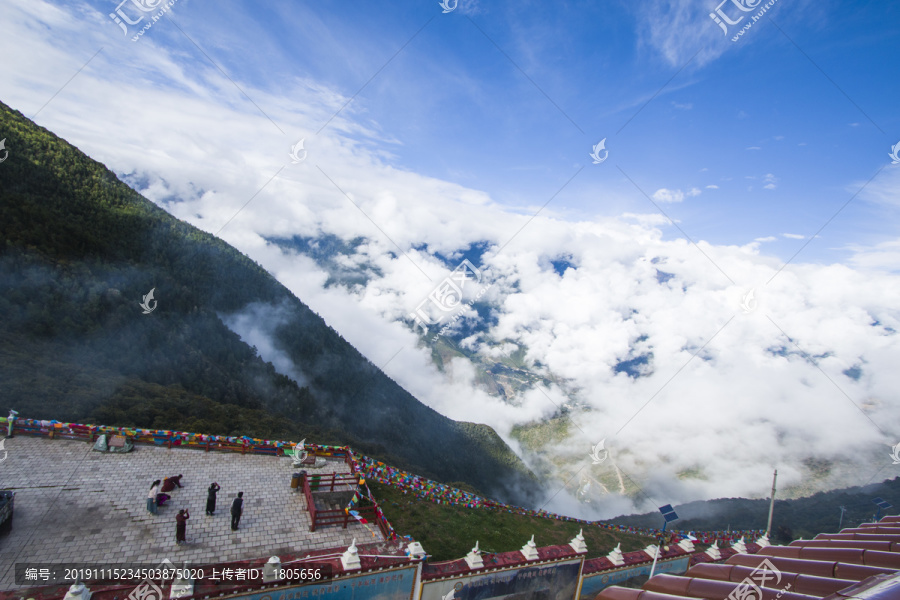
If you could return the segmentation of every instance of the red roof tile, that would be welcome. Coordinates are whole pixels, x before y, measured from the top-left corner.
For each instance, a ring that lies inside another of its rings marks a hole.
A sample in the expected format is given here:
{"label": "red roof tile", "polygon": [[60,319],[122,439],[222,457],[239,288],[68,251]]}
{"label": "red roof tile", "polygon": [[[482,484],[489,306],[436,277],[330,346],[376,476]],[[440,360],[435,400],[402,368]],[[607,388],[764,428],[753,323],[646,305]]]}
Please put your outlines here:
{"label": "red roof tile", "polygon": [[[813,595],[817,597],[821,597],[838,591],[856,583],[858,580],[840,579],[797,572],[786,572],[783,568],[775,566],[782,572],[782,581],[792,584],[790,589],[796,593]],[[704,564],[692,568],[687,571],[686,576],[735,582],[740,582],[751,575],[758,564],[752,567],[733,564]]]}
{"label": "red roof tile", "polygon": [[750,596],[762,600],[858,599],[863,600],[900,600],[900,517],[887,517],[880,522],[843,530],[838,534],[820,534],[813,540],[798,540],[787,546],[759,546],[747,543],[748,553],[738,553],[732,548],[719,548],[723,562],[714,560],[703,552],[692,556],[691,566],[684,575],[660,574],[647,581],[641,590],[610,586],[596,596],[594,600],[672,600],[690,598],[703,598],[707,600],[724,600],[734,592],[759,591]]}
{"label": "red roof tile", "polygon": [[[643,586],[644,590],[666,593],[691,598],[705,598],[711,600],[724,600],[741,585],[740,581],[736,582],[716,580],[667,574],[661,574],[654,577]],[[776,595],[782,600],[817,600],[822,597],[801,594],[789,591],[782,593],[780,589],[762,588],[762,600],[775,600]],[[784,584],[783,589],[793,589]]]}
{"label": "red roof tile", "polygon": [[777,568],[783,572],[790,572],[855,581],[859,581],[875,575],[896,572],[894,569],[847,563],[837,561],[805,560],[790,558],[783,558],[761,555],[742,554],[732,557],[726,563],[753,568],[757,568],[762,561],[767,558]]}

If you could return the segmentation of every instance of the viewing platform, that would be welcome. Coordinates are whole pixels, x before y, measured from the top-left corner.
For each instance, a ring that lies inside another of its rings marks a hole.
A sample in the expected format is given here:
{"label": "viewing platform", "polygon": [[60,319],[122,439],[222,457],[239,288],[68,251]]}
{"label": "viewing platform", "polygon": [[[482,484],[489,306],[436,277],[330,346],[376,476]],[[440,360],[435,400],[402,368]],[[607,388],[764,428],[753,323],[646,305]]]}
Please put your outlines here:
{"label": "viewing platform", "polygon": [[[345,530],[341,525],[320,525],[313,531],[303,492],[291,489],[292,458],[283,456],[206,451],[191,448],[139,445],[129,454],[93,452],[91,442],[18,435],[4,442],[8,456],[0,465],[0,487],[15,491],[15,515],[10,528],[0,531],[0,589],[16,589],[13,566],[17,563],[86,563],[98,565],[117,563],[158,563],[167,558],[174,563],[211,564],[257,557],[303,553],[349,545],[354,538],[361,544],[385,540],[375,523],[364,525],[351,518]],[[152,481],[182,474],[183,488],[168,492],[172,498],[153,515],[146,509],[146,499]],[[187,544],[179,546],[175,541],[175,516],[180,508],[188,508]],[[237,532],[230,529],[230,505],[240,490],[244,493],[243,515]],[[322,468],[308,471],[310,475],[347,472],[346,461],[333,457]],[[220,485],[215,516],[205,515],[207,489],[213,481]]]}
{"label": "viewing platform", "polygon": [[[433,563],[420,543],[395,533],[363,479],[388,466],[354,455],[350,448],[168,431],[119,428],[22,419],[15,422],[15,437],[6,439],[0,463],[0,486],[16,496],[12,526],[0,529],[0,600],[304,600],[311,597],[326,600],[428,600],[502,597],[631,600],[695,597],[725,598],[779,567],[786,569],[784,587],[766,590],[764,599],[801,600],[844,597],[838,592],[857,582],[867,592],[900,589],[900,536],[892,516],[876,524],[773,548],[766,537],[715,542],[704,551],[694,546],[694,537],[665,541],[661,534],[642,550],[623,552],[620,544],[606,555],[591,557],[582,530],[567,544],[540,547],[533,536],[518,550],[484,553],[477,544],[465,557]],[[152,567],[162,565],[195,569],[139,574],[140,581],[89,575],[40,575],[66,565],[107,570],[126,565]],[[183,475],[157,516],[147,511],[147,492],[152,481]],[[447,488],[395,471],[392,475],[415,489],[448,493]],[[188,508],[187,545],[175,544],[176,513]],[[231,530],[230,505],[239,492],[243,492],[244,508],[239,531]],[[212,481],[220,484],[215,516],[205,515],[207,489]],[[653,574],[642,590],[620,586]],[[113,436],[107,445],[97,439],[101,434]],[[16,582],[16,564],[21,566],[21,580]]]}

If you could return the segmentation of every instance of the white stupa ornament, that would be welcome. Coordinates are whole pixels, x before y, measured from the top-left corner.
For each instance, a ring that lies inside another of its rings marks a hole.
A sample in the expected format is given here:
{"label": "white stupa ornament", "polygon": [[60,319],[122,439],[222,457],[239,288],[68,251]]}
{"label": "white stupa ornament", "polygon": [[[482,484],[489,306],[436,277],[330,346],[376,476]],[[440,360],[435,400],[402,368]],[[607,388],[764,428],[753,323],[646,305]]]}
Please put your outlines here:
{"label": "white stupa ornament", "polygon": [[522,547],[521,551],[526,560],[538,560],[539,556],[537,550],[536,544],[534,539],[534,535],[532,535],[531,539]]}
{"label": "white stupa ornament", "polygon": [[89,600],[92,594],[88,588],[84,584],[77,580],[69,589],[65,595],[64,600]]}
{"label": "white stupa ornament", "polygon": [[583,534],[583,527],[577,536],[570,541],[569,545],[575,552],[580,554],[587,553],[587,548]]}
{"label": "white stupa ornament", "polygon": [[721,553],[718,547],[718,540],[716,540],[710,548],[705,551],[708,556],[714,560],[721,560]]}
{"label": "white stupa ornament", "polygon": [[[176,577],[171,584],[169,598],[171,600],[192,596],[194,592],[194,581],[191,579],[187,579],[180,577]],[[182,567],[178,572],[178,575],[190,574],[191,570],[189,567],[189,563],[185,561]]]}
{"label": "white stupa ornament", "polygon": [[281,567],[281,561],[279,556],[271,556],[263,568],[263,581],[267,583],[278,580],[279,578]]}
{"label": "white stupa ornament", "polygon": [[483,560],[481,556],[478,541],[476,541],[475,547],[466,555],[465,560],[470,569],[474,569],[481,568],[484,566]]}
{"label": "white stupa ornament", "polygon": [[620,547],[622,543],[618,543],[616,547],[607,555],[608,560],[617,566],[623,565],[625,561]]}
{"label": "white stupa ornament", "polygon": [[414,541],[407,545],[406,551],[412,559],[426,559],[427,554],[420,542]]}
{"label": "white stupa ornament", "polygon": [[755,543],[761,547],[766,547],[771,545],[771,542],[770,542],[767,534],[763,534],[760,538],[757,539]]}
{"label": "white stupa ornament", "polygon": [[353,538],[351,545],[348,548],[341,556],[341,562],[344,570],[353,570],[362,568],[356,544],[356,538]]}
{"label": "white stupa ornament", "polygon": [[732,544],[732,548],[739,553],[747,553],[747,549],[743,535],[739,540]]}

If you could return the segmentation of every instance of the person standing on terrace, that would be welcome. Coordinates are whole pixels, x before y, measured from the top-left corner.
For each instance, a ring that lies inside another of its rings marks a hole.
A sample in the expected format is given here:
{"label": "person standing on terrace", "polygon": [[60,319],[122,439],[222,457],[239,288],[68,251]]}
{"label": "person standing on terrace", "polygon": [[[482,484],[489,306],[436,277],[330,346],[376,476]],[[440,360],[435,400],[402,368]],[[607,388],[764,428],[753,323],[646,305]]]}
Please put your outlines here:
{"label": "person standing on terrace", "polygon": [[237,531],[242,513],[243,498],[243,494],[242,490],[234,500],[231,507],[231,514],[232,518],[231,523],[231,529]]}
{"label": "person standing on terrace", "polygon": [[214,515],[216,507],[216,493],[220,490],[220,486],[214,481],[208,488],[208,494],[206,506],[206,515]]}
{"label": "person standing on terrace", "polygon": [[186,543],[186,522],[190,517],[187,509],[181,509],[176,517],[176,543],[179,545]]}
{"label": "person standing on terrace", "polygon": [[150,513],[155,515],[158,514],[157,507],[157,494],[159,491],[160,480],[155,480],[152,484],[149,492],[147,498],[147,509]]}

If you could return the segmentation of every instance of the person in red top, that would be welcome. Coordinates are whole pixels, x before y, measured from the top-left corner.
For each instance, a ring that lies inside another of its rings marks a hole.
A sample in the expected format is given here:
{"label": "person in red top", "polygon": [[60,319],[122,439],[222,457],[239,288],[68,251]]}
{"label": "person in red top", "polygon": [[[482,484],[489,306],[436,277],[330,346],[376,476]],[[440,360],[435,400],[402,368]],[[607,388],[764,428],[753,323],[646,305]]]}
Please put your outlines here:
{"label": "person in red top", "polygon": [[180,482],[183,475],[179,474],[178,476],[166,478],[163,482],[161,492],[168,492],[174,490],[176,487],[181,488],[182,486]]}
{"label": "person in red top", "polygon": [[190,517],[187,509],[181,509],[176,517],[176,543],[179,545],[186,543],[186,522]]}

